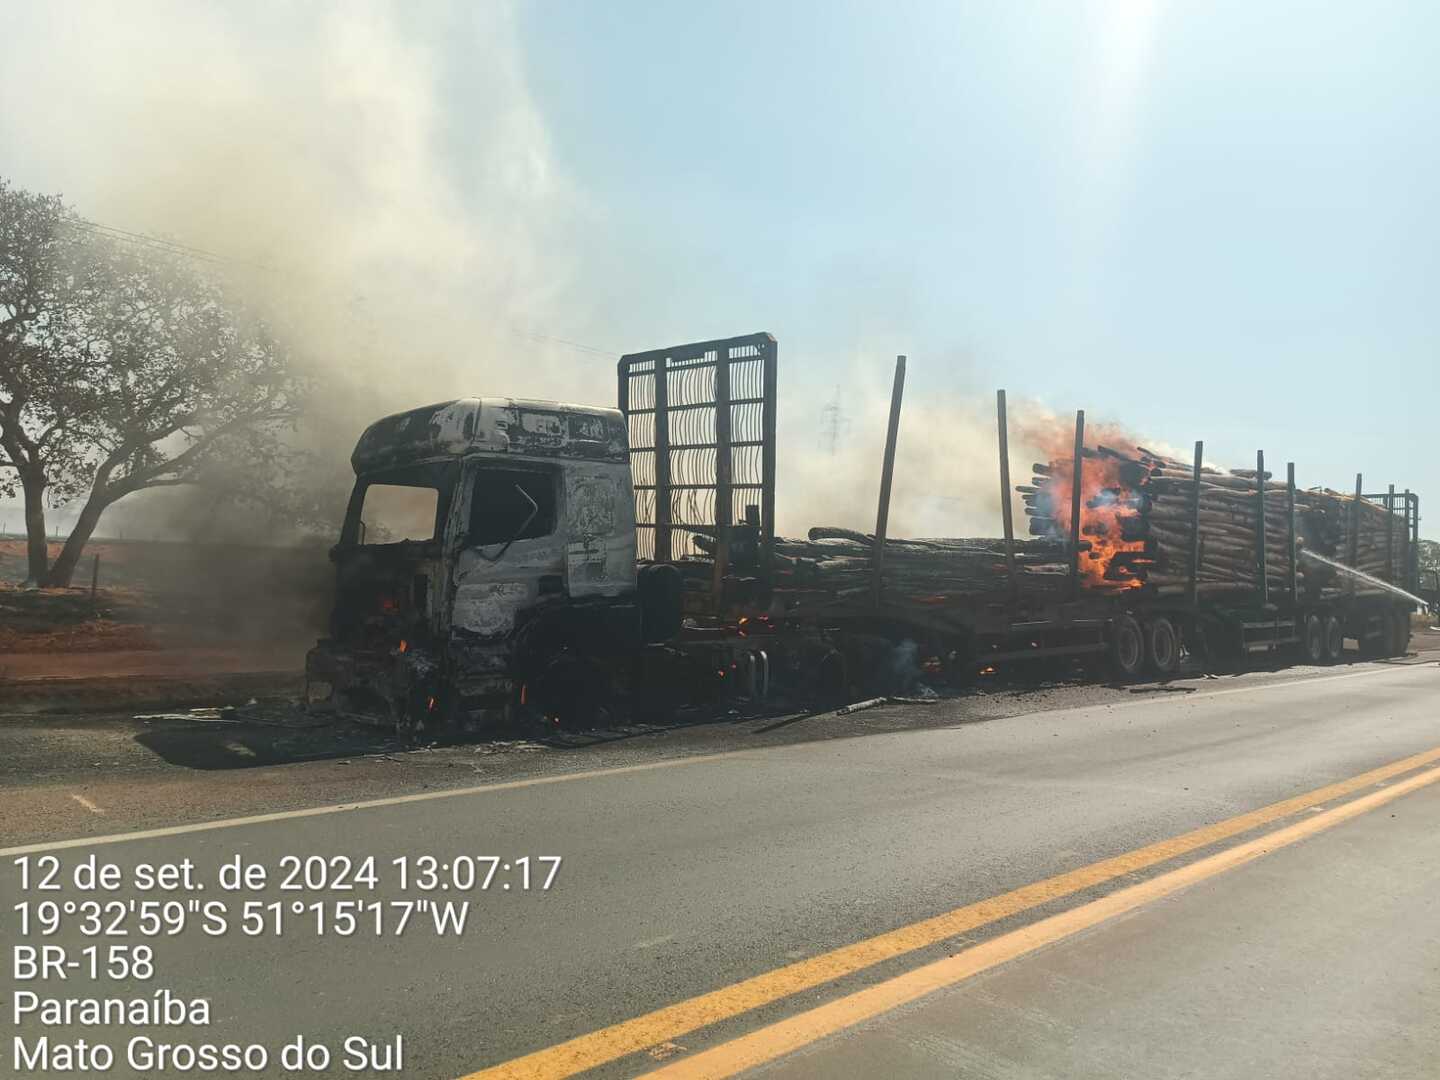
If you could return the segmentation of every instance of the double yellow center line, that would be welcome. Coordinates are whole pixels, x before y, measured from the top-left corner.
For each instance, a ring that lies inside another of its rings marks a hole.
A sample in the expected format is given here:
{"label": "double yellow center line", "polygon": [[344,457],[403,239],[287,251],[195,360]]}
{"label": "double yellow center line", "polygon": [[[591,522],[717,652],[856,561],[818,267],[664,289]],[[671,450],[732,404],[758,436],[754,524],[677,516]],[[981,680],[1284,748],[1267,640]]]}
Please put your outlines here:
{"label": "double yellow center line", "polygon": [[1151,879],[997,937],[930,964],[765,1027],[645,1075],[650,1080],[696,1080],[728,1077],[775,1059],[838,1032],[1132,910],[1381,806],[1415,789],[1440,780],[1440,768],[1431,768],[1386,788],[1217,853]]}
{"label": "double yellow center line", "polygon": [[[463,1080],[564,1078],[674,1040],[689,1033],[1078,892],[1169,861],[1440,762],[1440,746],[1356,776],[1187,833],[1082,867],[762,974],[471,1074]],[[760,1063],[813,1040],[1138,905],[1333,825],[1440,778],[1440,769],[1431,769],[1386,789],[1078,908],[1047,919],[691,1057],[658,1071],[660,1076],[723,1076]]]}

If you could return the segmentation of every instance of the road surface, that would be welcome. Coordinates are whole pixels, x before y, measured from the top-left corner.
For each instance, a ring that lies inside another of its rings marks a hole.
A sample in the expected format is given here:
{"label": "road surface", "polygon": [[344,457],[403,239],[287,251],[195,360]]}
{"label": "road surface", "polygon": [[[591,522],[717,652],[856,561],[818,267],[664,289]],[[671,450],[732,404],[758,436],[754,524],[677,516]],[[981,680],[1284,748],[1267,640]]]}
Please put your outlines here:
{"label": "road surface", "polygon": [[[78,912],[43,943],[70,949],[151,942],[157,974],[149,981],[11,983],[40,997],[147,996],[158,987],[210,1003],[209,1025],[172,1028],[44,1028],[28,1013],[11,1035],[114,1043],[113,1076],[139,1075],[123,1061],[126,1040],[260,1044],[273,1057],[298,1036],[337,1049],[351,1036],[389,1050],[402,1034],[405,1076],[661,1075],[1152,1076],[1435,1076],[1440,1065],[1440,910],[1440,707],[1440,666],[1423,656],[1408,664],[1383,663],[1049,698],[1039,712],[951,703],[866,714],[839,737],[815,738],[818,719],[746,727],[746,736],[621,740],[575,751],[536,750],[465,778],[385,784],[384,765],[357,756],[254,770],[252,790],[284,797],[245,802],[243,771],[216,785],[222,804],[249,817],[208,821],[187,781],[130,770],[127,783],[73,790],[71,841],[54,809],[65,779],[6,791],[10,822],[0,876],[6,902],[223,901],[230,917],[225,934],[205,936],[196,913],[176,936],[143,937],[135,909],[116,914],[127,936],[83,935]],[[376,858],[375,889],[280,891],[274,878],[284,855]],[[470,901],[465,932],[437,934],[426,910],[397,935],[392,921],[343,936],[333,926],[338,901],[391,906]],[[16,859],[58,858],[63,882],[91,855],[118,866],[127,886],[105,890],[21,891]],[[138,892],[129,884],[143,867],[190,859],[203,889]],[[216,868],[237,858],[271,871],[264,888],[221,892]],[[283,906],[284,931],[246,936],[239,916],[243,903]],[[551,889],[522,888],[521,857],[562,856]],[[471,856],[492,856],[503,865],[483,892],[450,875]],[[325,798],[349,769],[363,798],[342,806]],[[292,905],[327,904],[324,935]],[[7,909],[3,954],[28,941]],[[169,786],[159,813],[143,809],[146,788]],[[423,856],[437,860],[436,886],[425,890]],[[316,779],[311,798],[293,789],[299,775]],[[438,749],[448,762],[475,750]]]}

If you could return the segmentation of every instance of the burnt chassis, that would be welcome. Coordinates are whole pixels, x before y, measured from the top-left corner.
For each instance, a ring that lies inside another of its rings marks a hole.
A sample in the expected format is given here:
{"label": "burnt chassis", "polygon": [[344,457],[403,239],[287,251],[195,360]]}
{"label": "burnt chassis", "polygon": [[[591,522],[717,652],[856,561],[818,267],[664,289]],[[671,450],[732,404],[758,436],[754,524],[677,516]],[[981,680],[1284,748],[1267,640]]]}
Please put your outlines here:
{"label": "burnt chassis", "polygon": [[[913,644],[913,675],[962,687],[999,666],[1050,661],[1076,662],[1126,681],[1146,677],[1168,678],[1178,673],[1186,652],[1208,665],[1232,665],[1245,657],[1261,654],[1326,665],[1342,659],[1345,638],[1357,641],[1361,658],[1401,656],[1409,646],[1409,604],[1398,598],[1375,595],[1330,598],[1302,597],[1300,603],[1263,603],[1241,596],[1228,603],[1204,602],[1196,605],[1135,591],[1129,594],[1084,595],[1072,601],[1029,598],[1013,607],[1006,593],[977,594],[958,604],[937,607],[857,600],[794,605],[777,628],[779,642],[808,630],[839,670],[814,682],[875,692],[904,693],[903,685],[865,684],[854,666],[874,667],[880,644]],[[780,665],[782,674],[795,675],[794,665]],[[1319,646],[1315,642],[1316,627],[1325,631]]]}
{"label": "burnt chassis", "polygon": [[[307,654],[305,701],[310,708],[334,712],[365,724],[391,726],[402,732],[449,725],[465,728],[507,723],[536,710],[579,712],[583,703],[606,701],[623,690],[624,674],[639,641],[640,613],[634,588],[615,596],[569,596],[560,586],[559,574],[537,574],[534,581],[539,594],[533,601],[506,592],[505,582],[490,585],[492,623],[456,619],[456,600],[462,588],[453,582],[468,555],[452,522],[438,541],[376,549],[336,548],[339,586],[331,633]],[[555,557],[548,540],[536,543],[546,559]],[[524,579],[536,568],[528,564],[514,569]]]}
{"label": "burnt chassis", "polygon": [[514,632],[487,640],[451,639],[450,647],[437,649],[407,641],[405,648],[355,650],[327,638],[307,655],[306,702],[310,708],[403,733],[426,731],[550,730],[559,726],[581,728],[605,724],[620,711],[644,720],[668,720],[676,707],[735,699],[762,702],[768,699],[783,656],[797,673],[807,657],[822,657],[835,650],[819,633],[755,637],[732,625],[690,626],[670,641],[643,641],[641,607],[631,600],[560,601],[525,612]]}

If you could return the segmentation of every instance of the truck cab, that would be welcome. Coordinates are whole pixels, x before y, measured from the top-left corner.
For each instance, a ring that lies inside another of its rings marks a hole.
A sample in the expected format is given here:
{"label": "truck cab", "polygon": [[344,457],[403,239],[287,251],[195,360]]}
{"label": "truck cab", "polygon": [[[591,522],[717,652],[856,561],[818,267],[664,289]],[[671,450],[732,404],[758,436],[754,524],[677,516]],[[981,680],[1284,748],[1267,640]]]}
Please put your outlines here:
{"label": "truck cab", "polygon": [[512,398],[466,398],[426,406],[380,419],[364,431],[350,459],[356,477],[338,544],[330,552],[336,568],[336,598],[328,635],[307,655],[307,702],[362,719],[411,729],[435,721],[492,720],[526,701],[528,680],[545,673],[544,685],[589,694],[597,657],[632,649],[639,635],[633,491],[625,420],[619,410]]}

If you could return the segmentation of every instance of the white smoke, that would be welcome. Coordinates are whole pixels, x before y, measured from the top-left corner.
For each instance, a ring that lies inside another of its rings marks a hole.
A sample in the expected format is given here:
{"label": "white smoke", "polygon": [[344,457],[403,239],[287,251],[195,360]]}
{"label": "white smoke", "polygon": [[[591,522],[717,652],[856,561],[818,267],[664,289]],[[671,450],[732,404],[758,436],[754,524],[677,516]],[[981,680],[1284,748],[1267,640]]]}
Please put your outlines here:
{"label": "white smoke", "polygon": [[[557,168],[545,124],[527,85],[512,9],[501,2],[410,5],[361,0],[300,5],[268,1],[228,4],[151,0],[122,4],[72,1],[62,4],[9,4],[0,41],[0,169],[23,188],[62,193],[84,217],[137,232],[160,234],[226,256],[222,269],[241,278],[323,381],[321,402],[301,438],[330,452],[344,486],[343,462],[362,426],[385,413],[460,395],[497,394],[610,403],[614,370],[606,360],[545,338],[566,336],[579,268],[571,254],[584,200]],[[891,515],[891,535],[994,535],[1000,525],[993,398],[977,391],[941,398],[923,387],[949,359],[916,355],[902,421]],[[795,534],[817,523],[873,529],[890,388],[886,361],[846,375],[848,427],[830,447],[816,445],[816,401],[781,391],[779,531]],[[882,327],[866,330],[864,355],[884,356],[907,329],[905,290],[886,291]],[[1037,454],[1017,437],[1018,401],[1012,403],[1012,482],[1025,483]],[[806,343],[782,341],[782,362],[802,354]],[[649,338],[626,345],[647,349],[665,342]],[[128,499],[110,519],[136,513]]]}
{"label": "white smoke", "polygon": [[[910,357],[910,382],[903,400],[888,522],[890,537],[997,537],[1003,532],[997,415],[994,397],[968,393],[936,393],[924,386],[923,358]],[[800,537],[812,525],[836,525],[868,533],[875,529],[891,388],[875,378],[875,368],[844,399],[852,412],[837,426],[831,413],[822,414],[825,436],[818,450],[790,438],[781,442],[781,478],[784,486],[777,508],[779,534]],[[1073,455],[1074,414],[1062,414],[1032,399],[1012,394],[1007,406],[1011,514],[1016,537],[1030,536],[1022,498],[1014,487],[1032,483],[1032,465]],[[1167,442],[1134,433],[1123,424],[1091,414],[1086,427],[1085,445],[1105,444],[1131,451],[1137,444],[1184,461],[1190,455]]]}
{"label": "white smoke", "polygon": [[[998,535],[1000,517],[998,447],[993,405],[988,409],[972,398],[927,399],[912,391],[904,402],[898,436],[888,529],[891,537]],[[835,525],[872,533],[875,527],[889,406],[889,386],[854,396],[849,428],[830,446],[815,448],[782,443],[781,478],[784,486],[777,501],[778,530],[782,535],[801,536],[812,525]],[[1028,479],[1029,457],[1022,466],[1013,452],[1012,458],[1025,473],[1012,478],[1016,483]]]}
{"label": "white smoke", "polygon": [[[581,202],[556,169],[545,124],[527,86],[513,12],[507,4],[353,2],[208,4],[155,0],[144,3],[9,4],[0,46],[0,167],[21,188],[62,194],[82,217],[137,233],[160,235],[225,257],[210,268],[235,279],[319,378],[322,391],[297,439],[322,453],[321,485],[348,488],[345,461],[361,429],[377,416],[446,398],[488,394],[607,401],[614,395],[612,367],[558,343],[568,329],[560,300],[575,274],[567,235]],[[189,507],[195,493],[185,490],[130,498],[113,510],[101,528],[143,534],[158,520],[153,500]]]}
{"label": "white smoke", "polygon": [[559,328],[554,309],[571,269],[562,239],[577,202],[556,171],[544,124],[526,86],[512,13],[503,3],[412,6],[377,2],[204,4],[151,2],[11,6],[0,48],[0,162],[20,187],[62,192],[82,215],[136,232],[158,233],[226,256],[317,371],[331,379],[331,403],[353,398],[340,425],[448,396],[493,392],[515,357],[525,356],[526,395],[573,397],[609,391],[608,372],[526,334]]}

